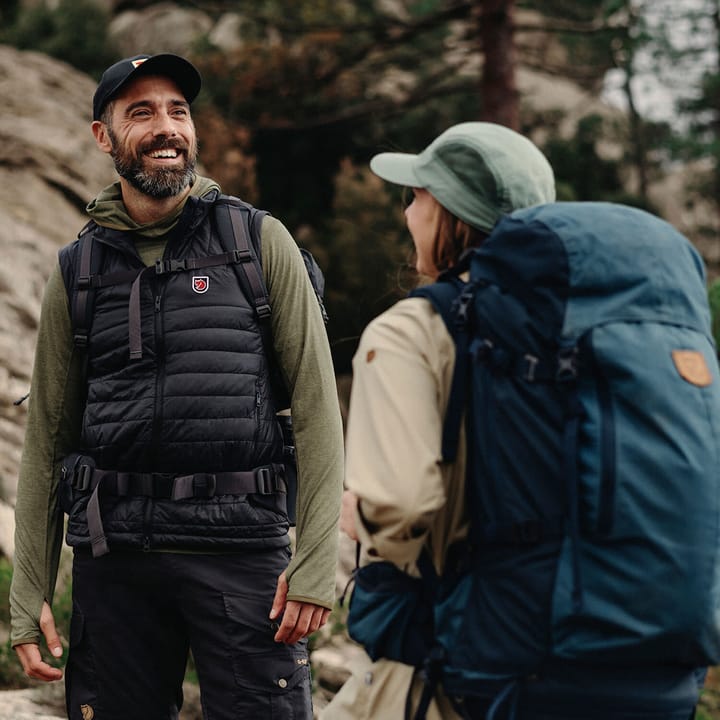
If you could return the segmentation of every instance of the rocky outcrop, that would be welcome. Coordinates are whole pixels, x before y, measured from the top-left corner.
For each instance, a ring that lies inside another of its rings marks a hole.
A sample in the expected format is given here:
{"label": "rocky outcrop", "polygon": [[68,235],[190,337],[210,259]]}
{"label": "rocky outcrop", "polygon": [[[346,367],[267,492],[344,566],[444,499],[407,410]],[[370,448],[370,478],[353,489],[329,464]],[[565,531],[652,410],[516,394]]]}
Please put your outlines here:
{"label": "rocky outcrop", "polygon": [[[0,317],[0,499],[14,505],[16,480],[27,405],[14,405],[15,401],[29,391],[35,341],[43,289],[59,247],[73,238],[85,222],[84,207],[100,187],[111,181],[113,174],[111,161],[97,150],[90,128],[93,80],[68,65],[40,54],[0,45],[0,96],[3,106],[0,121],[0,299],[3,309]],[[6,513],[1,509],[0,550],[11,556]]]}

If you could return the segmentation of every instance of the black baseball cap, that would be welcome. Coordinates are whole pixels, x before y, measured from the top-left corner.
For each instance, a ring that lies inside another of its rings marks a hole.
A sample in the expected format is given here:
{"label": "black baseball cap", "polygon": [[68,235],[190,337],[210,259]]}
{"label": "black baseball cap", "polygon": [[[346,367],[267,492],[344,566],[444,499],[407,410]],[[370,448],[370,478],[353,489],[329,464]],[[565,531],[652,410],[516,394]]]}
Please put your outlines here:
{"label": "black baseball cap", "polygon": [[165,54],[149,55],[143,54],[121,60],[111,66],[103,73],[93,98],[93,120],[99,120],[106,105],[130,80],[142,75],[158,75],[167,77],[174,81],[180,89],[188,103],[192,103],[199,92],[201,87],[201,77],[197,69],[187,60],[177,55],[166,53]]}

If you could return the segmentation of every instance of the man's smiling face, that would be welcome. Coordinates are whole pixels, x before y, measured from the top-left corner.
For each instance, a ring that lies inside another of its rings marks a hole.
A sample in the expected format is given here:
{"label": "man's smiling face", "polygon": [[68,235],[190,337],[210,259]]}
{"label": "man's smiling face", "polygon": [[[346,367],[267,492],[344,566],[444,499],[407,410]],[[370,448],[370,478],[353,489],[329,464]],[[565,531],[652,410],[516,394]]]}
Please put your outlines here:
{"label": "man's smiling face", "polygon": [[192,183],[197,155],[197,141],[188,103],[173,81],[163,76],[143,76],[127,84],[107,107],[103,117],[112,146],[111,154],[118,174],[139,191],[154,198],[166,198],[179,194]]}

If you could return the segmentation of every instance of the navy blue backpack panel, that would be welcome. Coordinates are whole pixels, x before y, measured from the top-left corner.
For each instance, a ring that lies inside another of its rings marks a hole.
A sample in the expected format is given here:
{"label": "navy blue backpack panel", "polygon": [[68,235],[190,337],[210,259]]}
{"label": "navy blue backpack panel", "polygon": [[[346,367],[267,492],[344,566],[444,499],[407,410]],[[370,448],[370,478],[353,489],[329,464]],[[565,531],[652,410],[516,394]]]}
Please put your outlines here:
{"label": "navy blue backpack panel", "polygon": [[428,298],[442,314],[456,343],[457,360],[443,442],[444,459],[452,461],[460,418],[464,412],[468,437],[467,497],[472,519],[466,564],[443,578],[436,608],[436,637],[445,650],[444,683],[449,692],[476,693],[483,682],[532,674],[546,663],[563,660],[600,665],[716,664],[720,659],[720,386],[702,261],[688,240],[661,219],[639,210],[605,203],[556,203],[513,213],[498,224],[490,237],[462,266],[470,271],[467,284],[451,274],[413,294]]}

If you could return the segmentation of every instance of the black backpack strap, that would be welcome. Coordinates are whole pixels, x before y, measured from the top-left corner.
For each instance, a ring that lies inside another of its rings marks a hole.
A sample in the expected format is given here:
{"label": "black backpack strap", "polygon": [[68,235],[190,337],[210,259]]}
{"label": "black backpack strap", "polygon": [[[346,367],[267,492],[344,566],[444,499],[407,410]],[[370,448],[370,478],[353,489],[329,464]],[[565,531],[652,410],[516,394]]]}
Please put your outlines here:
{"label": "black backpack strap", "polygon": [[271,308],[261,262],[261,229],[262,219],[269,213],[257,209],[237,199],[221,197],[213,206],[214,218],[220,238],[224,246],[236,254],[238,261],[234,264],[240,285],[253,306],[257,318],[264,350],[270,364],[273,393],[279,409],[290,407],[289,395],[281,374],[275,353],[272,335]]}
{"label": "black backpack strap", "polygon": [[[235,203],[220,200],[213,205],[215,220],[223,244],[229,239],[230,250],[235,252],[238,260],[237,266],[240,270],[244,279],[241,284],[248,292],[248,296],[252,303],[263,334],[263,341],[266,347],[272,347],[270,332],[271,310],[268,293],[259,256],[260,252],[259,230],[261,221],[266,212],[252,209],[248,206],[244,208]],[[255,212],[251,223],[250,214]],[[261,217],[257,218],[257,213],[262,213]],[[251,234],[254,229],[255,234]]]}
{"label": "black backpack strap", "polygon": [[89,300],[92,289],[91,276],[91,269],[94,244],[92,233],[81,232],[79,237],[80,243],[80,259],[76,282],[77,289],[72,302],[71,313],[74,345],[78,348],[83,349],[87,348],[89,333],[92,321],[92,304]]}

